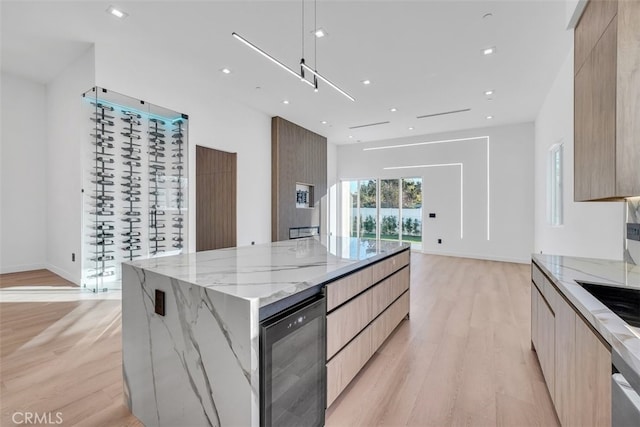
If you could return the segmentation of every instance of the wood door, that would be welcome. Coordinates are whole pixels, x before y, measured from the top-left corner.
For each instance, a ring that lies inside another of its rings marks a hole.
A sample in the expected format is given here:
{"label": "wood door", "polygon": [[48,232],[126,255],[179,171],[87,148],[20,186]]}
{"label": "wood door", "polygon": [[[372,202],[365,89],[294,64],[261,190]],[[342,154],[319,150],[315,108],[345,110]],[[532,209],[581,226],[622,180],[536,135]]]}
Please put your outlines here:
{"label": "wood door", "polygon": [[204,147],[196,146],[196,251],[211,250],[236,246],[236,196],[237,154]]}

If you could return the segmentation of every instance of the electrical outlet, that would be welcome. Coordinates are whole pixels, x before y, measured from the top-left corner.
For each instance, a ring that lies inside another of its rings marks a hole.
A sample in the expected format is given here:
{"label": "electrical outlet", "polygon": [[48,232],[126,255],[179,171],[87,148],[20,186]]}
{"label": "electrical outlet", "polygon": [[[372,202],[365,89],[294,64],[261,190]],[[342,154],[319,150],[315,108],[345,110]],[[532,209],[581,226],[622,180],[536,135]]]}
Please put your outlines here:
{"label": "electrical outlet", "polygon": [[73,253],[72,252],[71,257],[72,262],[75,262],[75,253]]}
{"label": "electrical outlet", "polygon": [[640,224],[631,223],[627,223],[627,239],[632,240],[640,241]]}
{"label": "electrical outlet", "polygon": [[165,316],[165,292],[157,289],[155,291],[155,313],[162,316]]}
{"label": "electrical outlet", "polygon": [[440,238],[437,240],[438,244],[442,244],[442,239]]}

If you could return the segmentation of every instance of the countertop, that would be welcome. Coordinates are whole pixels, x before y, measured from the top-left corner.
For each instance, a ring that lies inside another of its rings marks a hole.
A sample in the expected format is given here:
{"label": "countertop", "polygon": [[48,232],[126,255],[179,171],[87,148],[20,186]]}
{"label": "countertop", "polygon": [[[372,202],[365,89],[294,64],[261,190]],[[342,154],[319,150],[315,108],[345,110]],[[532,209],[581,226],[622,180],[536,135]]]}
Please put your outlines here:
{"label": "countertop", "polygon": [[258,302],[260,308],[264,307],[323,284],[357,269],[396,253],[409,248],[409,244],[395,241],[382,241],[366,239],[331,237],[312,237],[264,244],[184,254],[173,256],[148,259],[124,263],[141,269],[174,278],[188,283],[218,291],[235,297]]}
{"label": "countertop", "polygon": [[640,266],[620,261],[550,255],[534,254],[533,259],[534,263],[551,279],[556,286],[577,309],[580,313],[601,335],[638,375],[640,375],[640,328],[634,328],[629,325],[574,281],[603,283],[614,286],[640,289]]}

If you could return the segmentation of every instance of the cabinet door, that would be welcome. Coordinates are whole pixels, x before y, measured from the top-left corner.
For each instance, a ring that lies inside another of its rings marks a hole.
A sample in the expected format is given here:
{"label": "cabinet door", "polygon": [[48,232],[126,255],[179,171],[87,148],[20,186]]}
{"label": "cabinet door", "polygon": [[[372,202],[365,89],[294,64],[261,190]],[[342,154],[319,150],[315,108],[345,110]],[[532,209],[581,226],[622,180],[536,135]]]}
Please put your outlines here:
{"label": "cabinet door", "polygon": [[575,342],[575,367],[576,371],[575,382],[575,407],[576,413],[575,425],[584,426],[611,426],[611,354],[607,347],[601,342],[595,334],[579,317],[576,321]]}
{"label": "cabinet door", "polygon": [[582,67],[576,75],[574,85],[574,159],[575,163],[574,176],[574,197],[576,201],[604,199],[616,196],[616,61],[617,17],[614,17]]}
{"label": "cabinet door", "polygon": [[533,346],[537,352],[539,340],[538,336],[539,332],[538,325],[538,298],[539,293],[535,285],[531,282],[531,341]]}
{"label": "cabinet door", "polygon": [[578,24],[575,29],[575,34],[574,65],[575,73],[579,72],[585,61],[596,44],[613,18],[618,12],[617,1],[607,0],[591,0],[588,3]]}
{"label": "cabinet door", "polygon": [[538,352],[539,358],[546,383],[553,401],[554,400],[555,390],[555,319],[554,314],[545,300],[541,298],[539,301],[538,310],[540,333],[540,349]]}
{"label": "cabinet door", "polygon": [[555,305],[555,348],[556,352],[555,365],[555,402],[556,412],[560,421],[563,426],[572,426],[576,425],[575,416],[575,359],[576,355],[575,348],[576,319],[577,317],[572,307],[555,291],[556,292]]}
{"label": "cabinet door", "polygon": [[616,152],[616,160],[617,178],[616,189],[619,196],[640,195],[640,175],[637,168],[640,163],[640,24],[640,1],[620,1],[618,9],[617,60],[617,95],[616,114],[617,126],[616,137],[617,141]]}

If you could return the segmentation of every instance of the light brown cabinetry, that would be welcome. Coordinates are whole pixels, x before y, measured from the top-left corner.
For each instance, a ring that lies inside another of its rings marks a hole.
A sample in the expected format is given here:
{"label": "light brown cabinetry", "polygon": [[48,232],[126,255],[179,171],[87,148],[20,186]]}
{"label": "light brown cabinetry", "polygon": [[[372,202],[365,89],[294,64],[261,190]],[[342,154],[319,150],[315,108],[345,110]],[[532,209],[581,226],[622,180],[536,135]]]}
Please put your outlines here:
{"label": "light brown cabinetry", "polygon": [[329,284],[326,288],[327,307],[327,311],[330,311],[367,289],[374,283],[372,272],[372,268],[366,268]]}
{"label": "light brown cabinetry", "polygon": [[575,394],[576,390],[575,386],[576,370],[576,342],[575,338],[576,326],[576,315],[572,307],[559,295],[557,295],[556,302],[555,347],[557,348],[555,366],[556,370],[555,375],[555,386],[554,403],[556,408],[556,412],[562,425],[567,426],[576,426],[575,411],[577,400]]}
{"label": "light brown cabinetry", "polygon": [[371,321],[372,315],[372,289],[361,296],[350,301],[328,315],[326,320],[327,324],[326,335],[327,333],[327,359],[329,359],[355,336]]}
{"label": "light brown cabinetry", "polygon": [[[542,293],[537,289],[536,285],[532,285],[532,342],[536,350],[546,383],[554,404],[559,420],[563,426],[611,426],[611,354],[609,348],[576,311],[574,308],[545,276],[542,280],[544,292],[553,309],[553,323],[548,316],[548,311],[552,308],[546,304]],[[543,276],[540,270],[533,264],[532,269],[532,278]]]}
{"label": "light brown cabinetry", "polygon": [[331,404],[351,381],[368,360],[409,312],[410,251],[404,251],[326,286],[326,292],[328,301],[327,310],[327,407]]}
{"label": "light brown cabinetry", "polygon": [[606,1],[602,0],[590,0],[575,30],[574,68],[575,72],[574,91],[574,199],[578,201],[616,199],[640,194],[640,176],[637,172],[640,161],[640,50],[640,2],[635,0]]}
{"label": "light brown cabinetry", "polygon": [[328,362],[326,367],[327,377],[327,408],[332,403],[362,368],[366,363],[372,354],[371,339],[371,328],[366,328],[338,354]]}
{"label": "light brown cabinetry", "polygon": [[576,402],[575,419],[575,426],[611,426],[611,354],[609,350],[580,318],[576,323],[575,346],[576,350],[575,369]]}
{"label": "light brown cabinetry", "polygon": [[537,339],[535,343],[535,348],[538,358],[547,386],[552,398],[554,394],[555,366],[555,316],[547,301],[542,294],[533,284],[533,297],[535,301],[536,312],[535,317],[535,329],[537,332]]}

